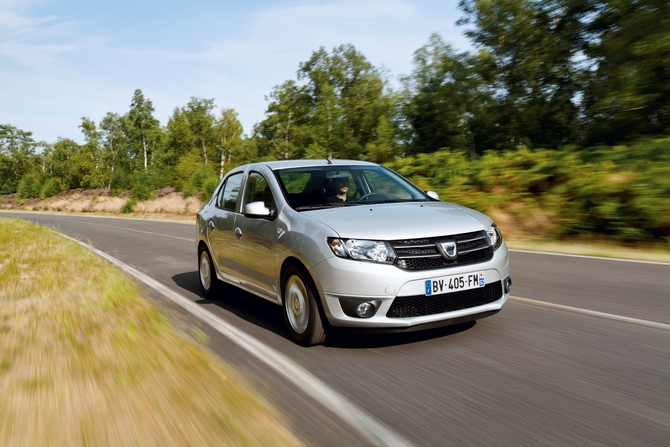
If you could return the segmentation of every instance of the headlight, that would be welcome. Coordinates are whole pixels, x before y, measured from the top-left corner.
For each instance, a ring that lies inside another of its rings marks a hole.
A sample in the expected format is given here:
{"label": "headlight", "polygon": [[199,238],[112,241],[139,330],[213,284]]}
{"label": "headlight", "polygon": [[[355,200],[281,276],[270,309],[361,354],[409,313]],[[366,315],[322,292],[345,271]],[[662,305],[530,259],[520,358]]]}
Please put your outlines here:
{"label": "headlight", "polygon": [[396,256],[394,250],[388,242],[367,240],[349,239],[328,238],[328,242],[329,246],[335,255],[339,257],[372,262],[392,264],[395,260]]}
{"label": "headlight", "polygon": [[491,244],[495,249],[499,248],[502,244],[503,240],[502,235],[498,227],[494,224],[486,229],[489,240]]}

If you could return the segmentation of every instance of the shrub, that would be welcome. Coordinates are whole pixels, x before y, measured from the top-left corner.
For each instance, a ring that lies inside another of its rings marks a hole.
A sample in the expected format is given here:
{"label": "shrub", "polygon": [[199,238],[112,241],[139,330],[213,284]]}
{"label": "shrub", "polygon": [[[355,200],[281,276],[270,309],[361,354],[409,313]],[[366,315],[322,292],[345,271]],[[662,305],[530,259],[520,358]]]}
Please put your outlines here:
{"label": "shrub", "polygon": [[58,194],[65,189],[63,184],[60,178],[49,178],[44,184],[41,189],[40,194],[40,198],[45,198],[52,197]]}
{"label": "shrub", "polygon": [[132,192],[131,197],[137,200],[145,200],[149,199],[153,190],[153,186],[151,177],[143,172],[136,172],[132,177],[131,188],[130,188]]}
{"label": "shrub", "polygon": [[203,183],[203,191],[205,194],[205,196],[210,197],[214,192],[219,183],[219,178],[215,176],[213,177],[208,177]]}
{"label": "shrub", "polygon": [[211,167],[203,163],[199,155],[194,153],[183,156],[176,168],[179,178],[175,185],[178,190],[183,192],[187,196],[196,194],[200,191],[211,195],[218,184],[219,178]]}
{"label": "shrub", "polygon": [[39,196],[41,188],[40,178],[33,174],[28,174],[23,177],[19,182],[18,189],[19,197],[24,198],[34,198]]}
{"label": "shrub", "polygon": [[128,214],[133,212],[133,210],[137,203],[137,199],[133,198],[131,198],[127,201],[126,201],[122,209],[122,213],[124,214]]}
{"label": "shrub", "polygon": [[218,184],[218,178],[212,169],[208,166],[203,164],[192,174],[190,181],[191,186],[198,192],[202,192],[211,194],[214,190]]}
{"label": "shrub", "polygon": [[135,182],[132,187],[132,192],[131,197],[137,200],[148,200],[151,196],[152,190],[149,186],[142,182]]}

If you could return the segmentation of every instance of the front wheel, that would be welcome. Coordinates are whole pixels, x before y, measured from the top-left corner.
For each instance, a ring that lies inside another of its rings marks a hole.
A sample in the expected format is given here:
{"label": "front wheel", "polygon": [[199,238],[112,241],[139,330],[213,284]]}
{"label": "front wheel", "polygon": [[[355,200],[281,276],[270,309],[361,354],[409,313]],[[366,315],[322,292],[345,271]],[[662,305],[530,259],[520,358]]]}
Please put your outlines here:
{"label": "front wheel", "polygon": [[199,258],[199,275],[201,290],[205,297],[212,297],[219,288],[219,283],[209,251],[205,246],[200,246],[198,260]]}
{"label": "front wheel", "polygon": [[299,268],[291,266],[286,271],[283,277],[284,290],[283,301],[284,318],[289,333],[295,342],[303,346],[310,346],[320,344],[325,341],[325,331],[316,300],[317,294],[307,276]]}

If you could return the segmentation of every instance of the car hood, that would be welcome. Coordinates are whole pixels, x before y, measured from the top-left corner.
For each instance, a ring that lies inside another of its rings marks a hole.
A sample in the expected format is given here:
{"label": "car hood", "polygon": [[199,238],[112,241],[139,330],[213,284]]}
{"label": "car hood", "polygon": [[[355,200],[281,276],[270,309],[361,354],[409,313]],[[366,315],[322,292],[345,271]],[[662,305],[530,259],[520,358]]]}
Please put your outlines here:
{"label": "car hood", "polygon": [[482,230],[491,225],[491,219],[481,213],[465,207],[445,202],[415,202],[413,203],[397,203],[360,205],[322,209],[302,212],[303,214],[317,220],[331,228],[342,238],[350,238],[388,240],[411,239],[464,233]]}

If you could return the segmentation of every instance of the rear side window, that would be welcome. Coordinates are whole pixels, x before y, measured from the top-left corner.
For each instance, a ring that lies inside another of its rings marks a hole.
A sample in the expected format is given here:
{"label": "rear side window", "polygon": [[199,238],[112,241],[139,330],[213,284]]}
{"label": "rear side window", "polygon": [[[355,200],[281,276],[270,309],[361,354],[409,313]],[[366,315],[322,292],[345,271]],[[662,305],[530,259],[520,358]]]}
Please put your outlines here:
{"label": "rear side window", "polygon": [[218,207],[226,210],[235,211],[237,205],[243,177],[243,173],[238,173],[230,176],[226,181],[221,191],[217,205]]}

